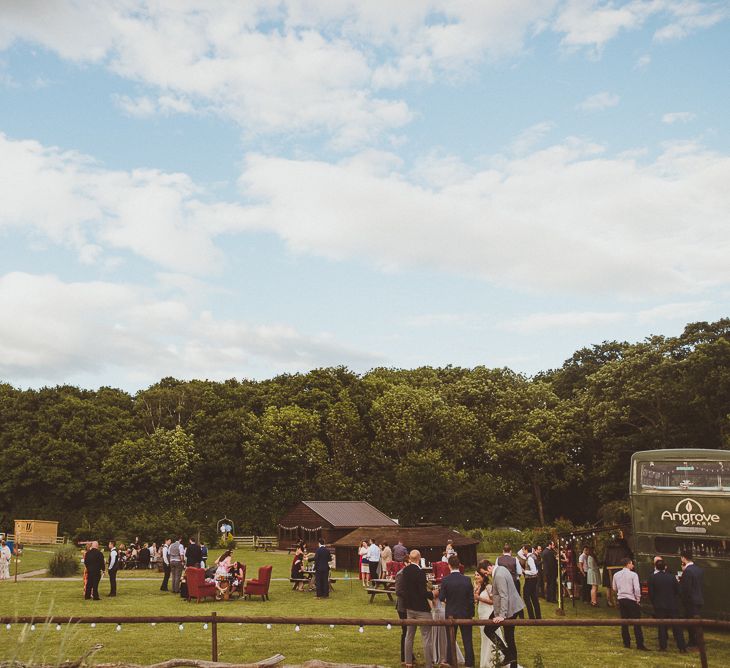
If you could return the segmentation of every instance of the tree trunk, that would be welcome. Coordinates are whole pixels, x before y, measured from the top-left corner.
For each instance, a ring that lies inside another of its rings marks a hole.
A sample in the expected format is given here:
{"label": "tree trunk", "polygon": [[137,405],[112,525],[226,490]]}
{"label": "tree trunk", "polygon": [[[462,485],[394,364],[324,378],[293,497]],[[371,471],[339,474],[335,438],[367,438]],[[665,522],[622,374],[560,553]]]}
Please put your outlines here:
{"label": "tree trunk", "polygon": [[532,478],[533,489],[538,511],[540,526],[546,526],[541,490],[539,482],[537,476]]}

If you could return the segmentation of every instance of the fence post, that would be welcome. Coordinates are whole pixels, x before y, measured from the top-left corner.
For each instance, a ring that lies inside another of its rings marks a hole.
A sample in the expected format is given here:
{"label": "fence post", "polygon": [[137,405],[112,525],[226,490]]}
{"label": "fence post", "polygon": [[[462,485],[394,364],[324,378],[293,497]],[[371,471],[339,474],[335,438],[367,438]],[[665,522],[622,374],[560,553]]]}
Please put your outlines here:
{"label": "fence post", "polygon": [[699,624],[696,628],[696,637],[699,651],[700,655],[701,667],[704,668],[708,668],[708,661],[707,657],[703,626]]}
{"label": "fence post", "polygon": [[218,659],[218,646],[217,623],[216,618],[218,614],[214,611],[210,614],[212,614],[211,632],[212,654],[212,661],[217,663]]}
{"label": "fence post", "polygon": [[448,628],[448,637],[449,655],[451,659],[450,664],[451,668],[458,668],[458,663],[456,647],[456,626],[452,624]]}

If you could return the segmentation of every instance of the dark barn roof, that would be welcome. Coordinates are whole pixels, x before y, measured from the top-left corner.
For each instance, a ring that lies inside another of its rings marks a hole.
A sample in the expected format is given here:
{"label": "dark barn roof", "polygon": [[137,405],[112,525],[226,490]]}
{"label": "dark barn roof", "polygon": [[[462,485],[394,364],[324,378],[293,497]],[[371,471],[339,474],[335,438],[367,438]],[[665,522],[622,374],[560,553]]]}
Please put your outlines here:
{"label": "dark barn roof", "polygon": [[452,540],[457,552],[459,546],[474,546],[480,542],[445,526],[403,527],[396,525],[394,526],[360,526],[335,542],[334,547],[358,547],[363,539],[372,537],[377,541],[387,541],[391,545],[395,545],[400,539],[407,548],[431,547],[444,547],[448,539]]}
{"label": "dark barn roof", "polygon": [[302,501],[302,503],[318,515],[333,528],[341,527],[384,526],[398,527],[397,523],[373,506],[365,501]]}

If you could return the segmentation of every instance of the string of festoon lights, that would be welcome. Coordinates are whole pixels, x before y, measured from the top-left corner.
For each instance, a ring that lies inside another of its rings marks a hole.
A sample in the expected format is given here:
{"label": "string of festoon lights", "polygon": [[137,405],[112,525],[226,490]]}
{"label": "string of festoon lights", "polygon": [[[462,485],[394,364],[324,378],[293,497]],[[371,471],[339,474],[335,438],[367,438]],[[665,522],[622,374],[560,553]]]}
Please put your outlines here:
{"label": "string of festoon lights", "polygon": [[[115,626],[115,632],[122,632],[122,624],[117,623]],[[184,623],[178,623],[178,630],[183,633],[185,629]],[[294,632],[299,633],[301,630],[301,626],[297,623],[294,627]],[[209,622],[202,623],[202,629],[207,631],[209,628]],[[63,627],[60,623],[56,623],[55,628],[57,632],[61,631]],[[358,632],[362,634],[365,630],[363,625],[360,625],[357,629]],[[6,623],[5,628],[9,632],[12,628],[12,623]],[[91,629],[95,629],[97,626],[97,622],[91,622],[89,625]],[[29,627],[30,631],[36,631],[36,624],[32,623]],[[264,627],[268,630],[272,630],[273,627],[271,623],[267,623]],[[388,631],[392,630],[392,625],[388,622],[385,627]],[[329,629],[334,630],[336,626],[335,624],[329,624]],[[157,623],[155,622],[150,622],[150,627],[156,627]],[[242,626],[243,622],[238,622],[238,626]]]}

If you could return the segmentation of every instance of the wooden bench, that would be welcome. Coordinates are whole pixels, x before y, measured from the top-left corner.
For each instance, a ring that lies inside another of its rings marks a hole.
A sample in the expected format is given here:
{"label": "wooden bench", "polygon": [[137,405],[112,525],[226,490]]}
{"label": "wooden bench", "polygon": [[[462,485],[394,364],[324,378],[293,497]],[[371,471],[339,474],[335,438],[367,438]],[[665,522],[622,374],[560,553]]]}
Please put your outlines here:
{"label": "wooden bench", "polygon": [[368,588],[366,591],[370,596],[370,603],[372,604],[374,600],[376,595],[380,595],[385,594],[387,595],[389,600],[393,602],[393,594],[395,593],[393,590],[385,589]]}

